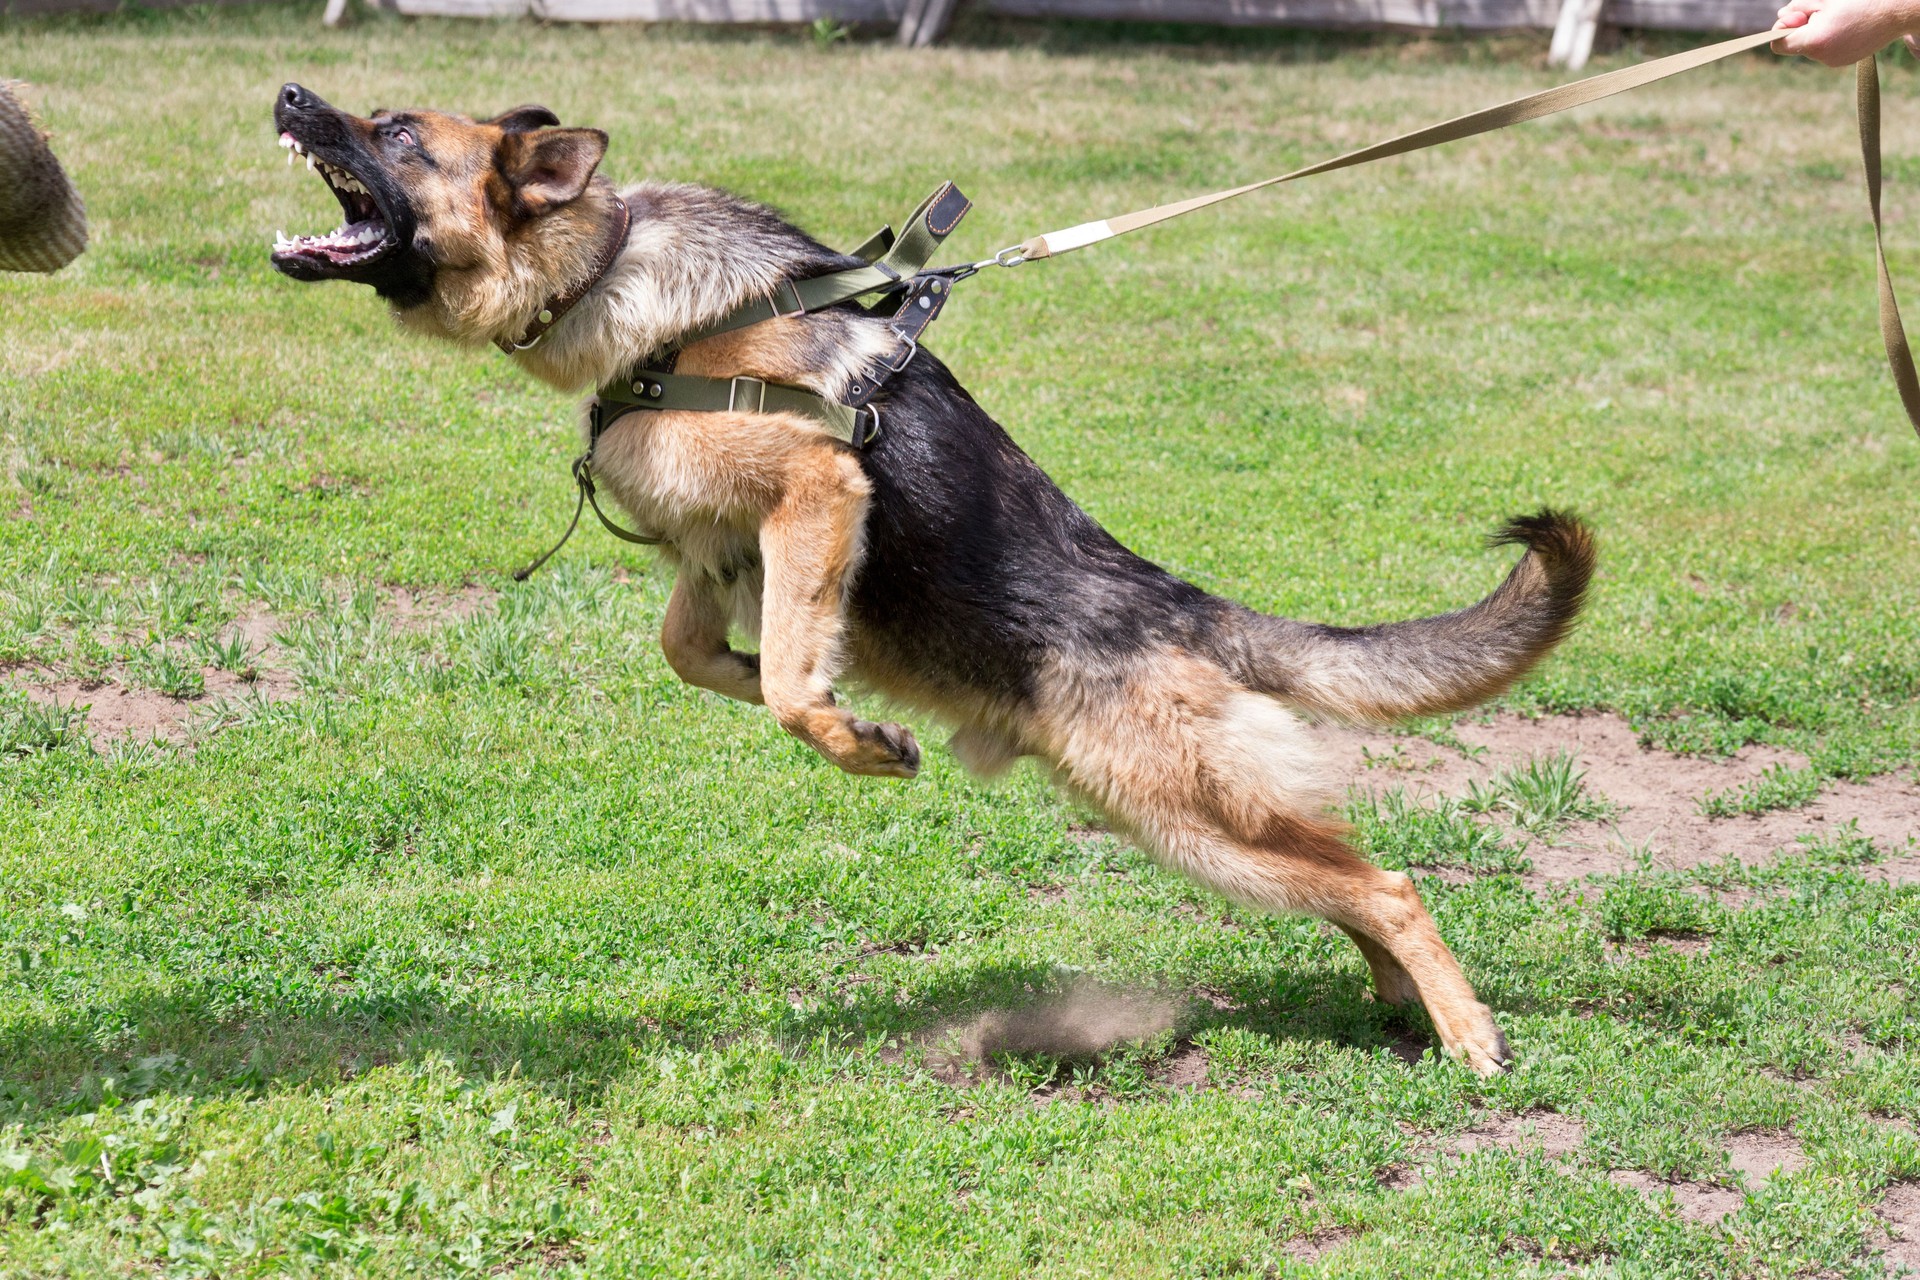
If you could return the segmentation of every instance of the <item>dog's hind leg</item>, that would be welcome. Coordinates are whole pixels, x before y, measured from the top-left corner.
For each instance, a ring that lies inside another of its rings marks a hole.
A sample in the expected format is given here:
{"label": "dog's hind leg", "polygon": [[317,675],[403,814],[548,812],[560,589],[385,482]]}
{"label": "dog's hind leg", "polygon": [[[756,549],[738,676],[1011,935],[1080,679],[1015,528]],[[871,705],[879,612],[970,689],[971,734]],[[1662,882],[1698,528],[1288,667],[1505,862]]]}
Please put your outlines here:
{"label": "dog's hind leg", "polygon": [[1159,842],[1182,870],[1236,898],[1267,909],[1305,911],[1332,921],[1360,943],[1382,999],[1393,1004],[1416,998],[1426,1007],[1444,1049],[1482,1074],[1494,1074],[1507,1064],[1507,1047],[1490,1011],[1479,1002],[1406,875],[1376,867],[1351,850],[1334,822],[1305,815],[1272,824],[1257,843],[1237,839],[1230,833],[1198,823],[1160,833]]}
{"label": "dog's hind leg", "polygon": [[1337,924],[1359,943],[1383,1001],[1419,1000],[1426,1007],[1445,1050],[1486,1075],[1506,1065],[1507,1048],[1489,1010],[1478,1001],[1407,875],[1370,864],[1350,847],[1315,780],[1305,729],[1274,702],[1236,687],[1208,663],[1164,657],[1109,690],[1074,689],[1071,716],[1047,717],[1066,732],[1052,736],[1061,781],[1094,802],[1163,863],[1238,901],[1268,910],[1309,912]]}
{"label": "dog's hind leg", "polygon": [[1361,952],[1368,965],[1373,979],[1376,995],[1382,1003],[1398,1006],[1421,1001],[1419,991],[1411,976],[1394,957],[1391,951],[1369,935],[1350,926],[1342,925],[1343,929]]}
{"label": "dog's hind leg", "polygon": [[760,539],[764,573],[761,626],[761,688],[766,704],[784,728],[849,773],[910,778],[917,774],[921,752],[910,730],[901,725],[860,720],[835,703],[833,688],[844,644],[846,593],[861,554],[869,487],[856,459],[823,444],[811,465],[790,468],[782,497],[761,524]]}
{"label": "dog's hind leg", "polygon": [[661,633],[661,647],[669,665],[683,681],[747,703],[762,703],[759,656],[735,651],[728,644],[729,617],[725,601],[715,589],[714,581],[690,566],[681,568],[669,601]]}

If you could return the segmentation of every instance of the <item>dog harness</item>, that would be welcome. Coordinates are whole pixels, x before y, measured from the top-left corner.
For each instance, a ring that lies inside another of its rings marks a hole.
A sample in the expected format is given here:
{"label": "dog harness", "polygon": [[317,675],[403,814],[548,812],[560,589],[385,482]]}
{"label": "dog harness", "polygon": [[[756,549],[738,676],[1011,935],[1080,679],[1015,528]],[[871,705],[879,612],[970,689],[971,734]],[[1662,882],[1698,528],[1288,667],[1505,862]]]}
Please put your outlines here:
{"label": "dog harness", "polygon": [[[781,283],[770,296],[751,300],[723,317],[683,336],[675,349],[642,362],[620,378],[599,388],[588,408],[589,446],[571,465],[578,492],[575,515],[558,544],[513,577],[523,582],[570,539],[586,506],[591,506],[603,527],[623,541],[657,546],[667,540],[622,529],[599,507],[591,469],[599,438],[628,412],[788,412],[811,418],[853,449],[866,449],[880,436],[881,418],[875,399],[890,378],[906,368],[918,350],[921,337],[942,310],[955,282],[975,273],[984,263],[929,270],[925,266],[972,205],[952,182],[945,183],[912,211],[898,237],[888,225],[848,254],[864,263],[857,268]],[[702,340],[784,316],[802,315],[873,294],[881,295],[866,313],[887,318],[895,348],[847,389],[844,400],[829,399],[804,388],[747,377],[720,378],[674,372],[680,351]],[[597,269],[584,285],[545,304],[517,343],[503,340],[495,344],[508,353],[532,347],[609,270],[626,242],[631,214],[618,197],[615,225]]]}
{"label": "dog harness", "polygon": [[[926,264],[972,205],[954,184],[947,181],[909,215],[899,238],[886,226],[849,254],[866,265],[817,277],[782,282],[770,296],[749,301],[726,316],[682,337],[678,348],[599,389],[592,412],[608,425],[631,410],[795,412],[825,424],[833,435],[855,448],[865,448],[879,435],[880,417],[872,402],[890,376],[904,370],[918,349],[919,339],[943,307],[957,268],[927,273]],[[868,313],[887,316],[896,347],[870,375],[848,387],[845,401],[831,400],[804,389],[747,377],[717,378],[673,372],[679,351],[705,339],[784,316],[798,316],[874,293],[883,295]]]}

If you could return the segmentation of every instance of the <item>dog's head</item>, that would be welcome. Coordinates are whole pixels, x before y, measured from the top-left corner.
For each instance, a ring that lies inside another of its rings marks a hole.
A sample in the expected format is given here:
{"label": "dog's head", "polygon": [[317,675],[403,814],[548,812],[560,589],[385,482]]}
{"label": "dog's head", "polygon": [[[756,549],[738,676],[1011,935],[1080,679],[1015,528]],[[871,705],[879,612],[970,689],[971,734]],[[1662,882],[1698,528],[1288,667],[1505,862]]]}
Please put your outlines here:
{"label": "dog's head", "polygon": [[545,107],[525,106],[484,122],[439,112],[378,110],[363,119],[333,106],[300,85],[288,83],[277,95],[274,116],[281,144],[324,178],[344,211],[343,225],[327,234],[277,239],[271,260],[278,270],[298,280],[343,279],[369,285],[402,312],[435,301],[484,325],[487,297],[500,294],[500,305],[519,305],[519,294],[544,290],[561,260],[586,233],[581,227],[557,225],[588,189],[609,141],[601,130],[557,127],[560,120]]}

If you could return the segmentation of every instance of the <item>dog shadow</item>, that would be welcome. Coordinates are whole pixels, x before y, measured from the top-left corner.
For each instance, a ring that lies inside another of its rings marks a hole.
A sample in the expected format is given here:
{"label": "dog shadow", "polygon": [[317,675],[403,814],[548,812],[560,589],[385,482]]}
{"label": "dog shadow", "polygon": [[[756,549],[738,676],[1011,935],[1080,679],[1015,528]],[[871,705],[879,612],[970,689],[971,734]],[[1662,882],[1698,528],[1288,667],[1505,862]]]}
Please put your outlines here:
{"label": "dog shadow", "polygon": [[970,970],[901,998],[883,982],[862,982],[839,993],[839,998],[804,1004],[775,1033],[784,1042],[882,1045],[885,1058],[918,1049],[926,1060],[951,1066],[967,1063],[993,1068],[1011,1058],[1087,1062],[1146,1045],[1165,1057],[1212,1029],[1233,1028],[1272,1040],[1372,1051],[1385,1048],[1407,1062],[1417,1061],[1433,1038],[1424,1013],[1395,1009],[1372,1000],[1363,977],[1321,970],[1282,971],[1222,986],[1184,988],[1107,982],[1041,965],[1003,965]]}
{"label": "dog shadow", "polygon": [[[570,1102],[590,1102],[631,1069],[635,1051],[708,1048],[759,1033],[788,1053],[878,1046],[886,1059],[908,1046],[990,1064],[1010,1057],[1089,1061],[1141,1043],[1171,1051],[1212,1028],[1235,1027],[1276,1040],[1304,1041],[1368,1051],[1385,1048],[1413,1061],[1431,1037],[1423,1019],[1372,1002],[1362,979],[1342,973],[1285,970],[1222,988],[1187,989],[1123,986],[1064,976],[1056,967],[1017,964],[969,968],[902,997],[880,981],[854,986],[835,998],[811,1001],[759,1029],[701,1021],[659,1025],[640,1017],[581,1010],[492,1012],[421,996],[360,997],[349,992],[301,1010],[234,1012],[230,993],[211,983],[184,990],[132,994],[117,1005],[57,1010],[0,1038],[0,1111],[85,1110],[110,1097],[126,1101],[164,1091],[206,1097],[262,1094],[277,1088],[328,1087],[382,1066],[443,1060],[468,1077],[513,1076]],[[129,1029],[102,1045],[103,1025]]]}

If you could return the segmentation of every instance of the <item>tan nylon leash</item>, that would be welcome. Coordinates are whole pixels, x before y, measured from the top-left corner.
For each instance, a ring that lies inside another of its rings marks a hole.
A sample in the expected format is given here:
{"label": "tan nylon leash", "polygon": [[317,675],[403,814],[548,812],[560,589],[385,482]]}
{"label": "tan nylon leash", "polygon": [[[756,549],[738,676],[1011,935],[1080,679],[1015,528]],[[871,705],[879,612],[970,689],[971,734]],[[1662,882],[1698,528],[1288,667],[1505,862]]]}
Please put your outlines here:
{"label": "tan nylon leash", "polygon": [[1875,237],[1880,324],[1889,366],[1904,408],[1916,432],[1920,434],[1920,382],[1899,311],[1887,262],[1883,239],[1881,211],[1882,173],[1880,139],[1880,98],[1876,59],[1869,57],[1856,64],[1857,109],[1861,148]]}
{"label": "tan nylon leash", "polygon": [[1771,42],[1782,33],[1771,31],[1737,38],[1548,89],[1397,136],[1273,178],[1035,236],[1001,256],[1018,253],[1021,261],[1045,258],[1151,226],[1248,193],[1303,178],[1436,146],[1568,110],[1677,75]]}
{"label": "tan nylon leash", "polygon": [[[1061,254],[1167,221],[1255,191],[1312,176],[1416,151],[1562,112],[1690,71],[1772,42],[1785,33],[1778,29],[1747,35],[1548,89],[1416,130],[1272,178],[1034,236],[975,266],[1012,266]],[[1862,60],[1856,68],[1859,127],[1876,240],[1881,327],[1894,379],[1911,425],[1920,435],[1920,383],[1897,307],[1882,240],[1880,206],[1879,86],[1875,60]]]}

